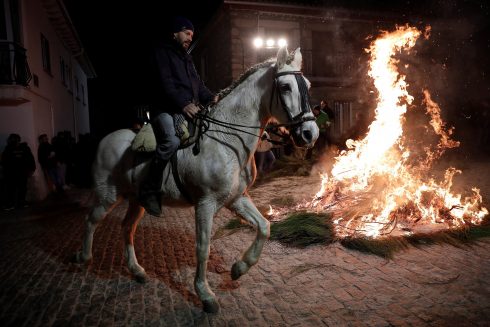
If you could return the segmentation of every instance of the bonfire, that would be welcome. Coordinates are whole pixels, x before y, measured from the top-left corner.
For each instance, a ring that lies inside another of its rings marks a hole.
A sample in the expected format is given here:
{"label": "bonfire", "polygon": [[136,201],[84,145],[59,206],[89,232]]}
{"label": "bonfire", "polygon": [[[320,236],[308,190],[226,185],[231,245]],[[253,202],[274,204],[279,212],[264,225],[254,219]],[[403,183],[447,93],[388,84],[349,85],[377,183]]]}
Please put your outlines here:
{"label": "bonfire", "polygon": [[[417,150],[404,136],[404,127],[407,122],[406,112],[415,98],[408,93],[406,76],[400,73],[397,66],[401,62],[395,57],[402,52],[410,54],[410,50],[421,36],[429,38],[430,28],[422,31],[412,26],[397,27],[393,32],[384,32],[372,42],[367,50],[370,55],[369,74],[377,91],[377,104],[374,117],[365,136],[357,140],[346,140],[347,150],[338,153],[330,173],[321,174],[321,188],[312,200],[298,204],[294,209],[321,212],[332,212],[336,235],[340,238],[356,236],[375,238],[386,236],[409,235],[418,231],[425,232],[432,230],[450,229],[479,224],[488,212],[482,205],[482,198],[477,188],[472,188],[470,194],[464,197],[460,194],[456,194],[451,190],[453,177],[462,172],[454,167],[448,167],[442,179],[438,180],[429,174],[433,165],[447,149],[458,147],[460,143],[450,138],[454,130],[442,120],[440,107],[433,100],[428,89],[422,90],[425,113],[428,117],[428,128],[438,141],[433,144],[428,144]],[[289,210],[284,208],[271,208],[268,215],[272,221],[281,219]]]}

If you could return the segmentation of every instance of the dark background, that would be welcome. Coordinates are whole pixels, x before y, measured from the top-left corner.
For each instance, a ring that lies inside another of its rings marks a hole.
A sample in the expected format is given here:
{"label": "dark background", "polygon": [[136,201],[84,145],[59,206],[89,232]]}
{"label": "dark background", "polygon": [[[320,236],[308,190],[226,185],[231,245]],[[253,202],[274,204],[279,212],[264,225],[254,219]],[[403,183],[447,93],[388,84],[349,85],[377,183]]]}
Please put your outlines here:
{"label": "dark background", "polygon": [[[196,27],[194,42],[199,42],[199,34],[205,27],[221,4],[221,0],[169,2],[171,1],[141,1],[126,3],[117,1],[73,0],[65,0],[65,4],[82,41],[97,73],[97,79],[89,80],[88,89],[93,133],[100,137],[118,128],[130,127],[135,114],[134,107],[145,102],[143,94],[148,82],[148,75],[145,54],[152,39],[162,32],[173,15],[181,15],[189,18]],[[479,118],[473,111],[490,111],[490,81],[488,68],[490,53],[490,4],[483,0],[376,1],[372,0],[356,1],[339,1],[309,1],[316,4],[359,10],[392,12],[399,16],[400,25],[408,22],[423,25],[423,20],[450,21],[453,26],[449,28],[451,35],[438,35],[437,29],[426,44],[424,50],[430,54],[425,57],[428,61],[420,65],[418,80],[414,79],[415,84],[423,81],[435,88],[434,97],[450,116],[448,120],[457,125],[462,120],[470,128]],[[430,73],[431,65],[447,65],[452,68],[437,77]],[[298,3],[307,3],[299,1],[290,1]]]}
{"label": "dark background", "polygon": [[124,1],[66,0],[65,4],[84,46],[97,74],[97,78],[88,81],[89,104],[91,113],[91,129],[99,138],[116,129],[130,127],[135,115],[134,107],[145,103],[143,96],[148,80],[147,54],[153,38],[163,35],[168,23],[174,15],[181,15],[189,18],[194,24],[196,30],[194,41],[198,41],[200,31],[216,11],[221,1],[217,0],[209,1],[181,1],[175,4],[168,1]]}

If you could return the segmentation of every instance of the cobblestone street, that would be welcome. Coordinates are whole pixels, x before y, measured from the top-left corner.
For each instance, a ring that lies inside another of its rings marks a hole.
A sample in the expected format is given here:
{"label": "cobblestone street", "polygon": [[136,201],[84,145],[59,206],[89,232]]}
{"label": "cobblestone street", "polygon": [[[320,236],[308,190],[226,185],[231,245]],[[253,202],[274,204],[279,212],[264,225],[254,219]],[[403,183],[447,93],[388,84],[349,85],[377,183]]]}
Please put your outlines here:
{"label": "cobblestone street", "polygon": [[[207,276],[221,306],[220,313],[213,315],[204,313],[194,290],[193,281],[196,262],[194,251],[194,222],[192,209],[166,209],[164,217],[159,219],[148,216],[143,217],[136,234],[136,252],[139,262],[146,270],[150,278],[146,284],[140,284],[131,278],[122,255],[123,247],[120,226],[126,208],[123,204],[101,223],[95,235],[93,264],[81,267],[70,262],[70,256],[80,248],[85,216],[90,200],[88,192],[70,191],[68,195],[51,201],[58,204],[0,214],[0,237],[2,269],[0,273],[0,325],[5,326],[315,326],[490,326],[490,243],[488,239],[472,247],[459,247],[440,245],[412,248],[390,260],[346,249],[339,244],[310,246],[305,249],[289,248],[275,242],[268,242],[258,264],[238,281],[231,281],[230,267],[252,241],[254,233],[247,229],[213,240]],[[232,218],[230,211],[222,210],[215,219],[214,232]]]}

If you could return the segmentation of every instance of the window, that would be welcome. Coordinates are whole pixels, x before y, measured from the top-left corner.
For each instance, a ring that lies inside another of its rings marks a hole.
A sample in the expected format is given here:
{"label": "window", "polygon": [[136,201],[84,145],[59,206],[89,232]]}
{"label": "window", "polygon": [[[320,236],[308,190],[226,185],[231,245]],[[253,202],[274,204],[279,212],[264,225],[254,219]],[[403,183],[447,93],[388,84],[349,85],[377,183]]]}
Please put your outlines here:
{"label": "window", "polygon": [[77,76],[76,75],[74,80],[75,82],[75,93],[77,100],[80,100],[79,94],[80,96],[79,85],[79,81]]}
{"label": "window", "polygon": [[4,3],[2,2],[0,2],[0,39],[2,40],[6,40],[8,39],[7,34],[7,18],[5,10]]}
{"label": "window", "polygon": [[21,35],[21,26],[20,5],[19,0],[9,0],[5,1],[0,1],[0,40],[6,40],[15,42],[19,44],[23,43],[22,42]]}
{"label": "window", "polygon": [[43,69],[50,74],[51,74],[51,70],[50,53],[49,42],[46,37],[42,34],[41,35],[41,41],[42,59]]}
{"label": "window", "polygon": [[20,5],[18,0],[9,0],[10,10],[13,38],[14,42],[21,43],[21,31],[20,8],[19,4]]}
{"label": "window", "polygon": [[82,102],[85,106],[86,103],[85,98],[85,88],[83,84],[81,84],[81,94]]}
{"label": "window", "polygon": [[319,42],[313,42],[312,47],[312,67],[314,76],[318,76],[325,77],[334,75],[334,70],[335,64],[333,60],[334,54],[334,49],[332,46],[332,41],[334,37],[333,32],[329,32],[311,31],[315,34],[315,38],[319,40]]}
{"label": "window", "polygon": [[333,32],[329,31],[311,31],[320,42],[314,42],[312,46],[312,70],[313,76],[322,77],[347,77],[351,75],[353,68],[352,63],[353,59],[351,54],[344,48],[338,46],[334,46],[335,36]]}
{"label": "window", "polygon": [[352,109],[351,102],[345,101],[334,101],[334,118],[335,116],[334,125],[334,135],[339,136],[348,131],[352,124]]}
{"label": "window", "polygon": [[60,78],[63,85],[67,86],[66,75],[66,65],[63,57],[60,56]]}
{"label": "window", "polygon": [[70,66],[67,64],[65,64],[65,70],[67,78],[67,88],[70,93],[72,93],[73,89],[72,84],[72,73],[71,66]]}
{"label": "window", "polygon": [[39,87],[39,79],[37,75],[35,74],[33,74],[33,80],[34,86]]}

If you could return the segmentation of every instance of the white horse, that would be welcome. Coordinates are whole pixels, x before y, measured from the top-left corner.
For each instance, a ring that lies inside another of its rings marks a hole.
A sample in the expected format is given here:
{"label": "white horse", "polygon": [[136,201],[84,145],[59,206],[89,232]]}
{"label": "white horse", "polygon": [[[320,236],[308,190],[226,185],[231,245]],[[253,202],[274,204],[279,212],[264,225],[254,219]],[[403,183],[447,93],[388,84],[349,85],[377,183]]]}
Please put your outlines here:
{"label": "white horse", "polygon": [[[229,208],[257,228],[256,239],[238,261],[233,264],[231,274],[234,281],[247,272],[258,260],[265,242],[270,234],[269,223],[257,209],[248,195],[247,190],[253,183],[256,173],[253,156],[263,129],[273,117],[281,124],[289,126],[295,145],[312,147],[317,138],[319,132],[309,105],[308,89],[309,83],[300,72],[302,59],[299,48],[290,55],[285,47],[278,51],[277,61],[267,61],[252,68],[222,93],[222,97],[209,114],[211,120],[210,127],[200,142],[200,152],[195,156],[190,147],[177,151],[177,166],[166,165],[162,188],[164,205],[195,205],[197,267],[194,284],[196,292],[206,312],[216,312],[220,309],[215,295],[209,287],[206,275],[213,219],[214,215],[223,207]],[[130,129],[116,131],[108,135],[100,142],[93,168],[93,173],[97,202],[86,219],[86,229],[81,250],[74,255],[77,263],[85,263],[92,259],[93,236],[98,223],[124,198],[129,199],[129,207],[122,225],[125,235],[125,257],[130,271],[138,281],[144,282],[147,277],[144,268],[139,265],[134,250],[134,236],[138,222],[144,216],[144,210],[137,201],[139,186],[149,168],[149,161],[136,160],[139,155],[130,148],[135,135]],[[244,133],[244,128],[235,125],[253,126]],[[174,179],[174,174],[178,174],[180,182]]]}

